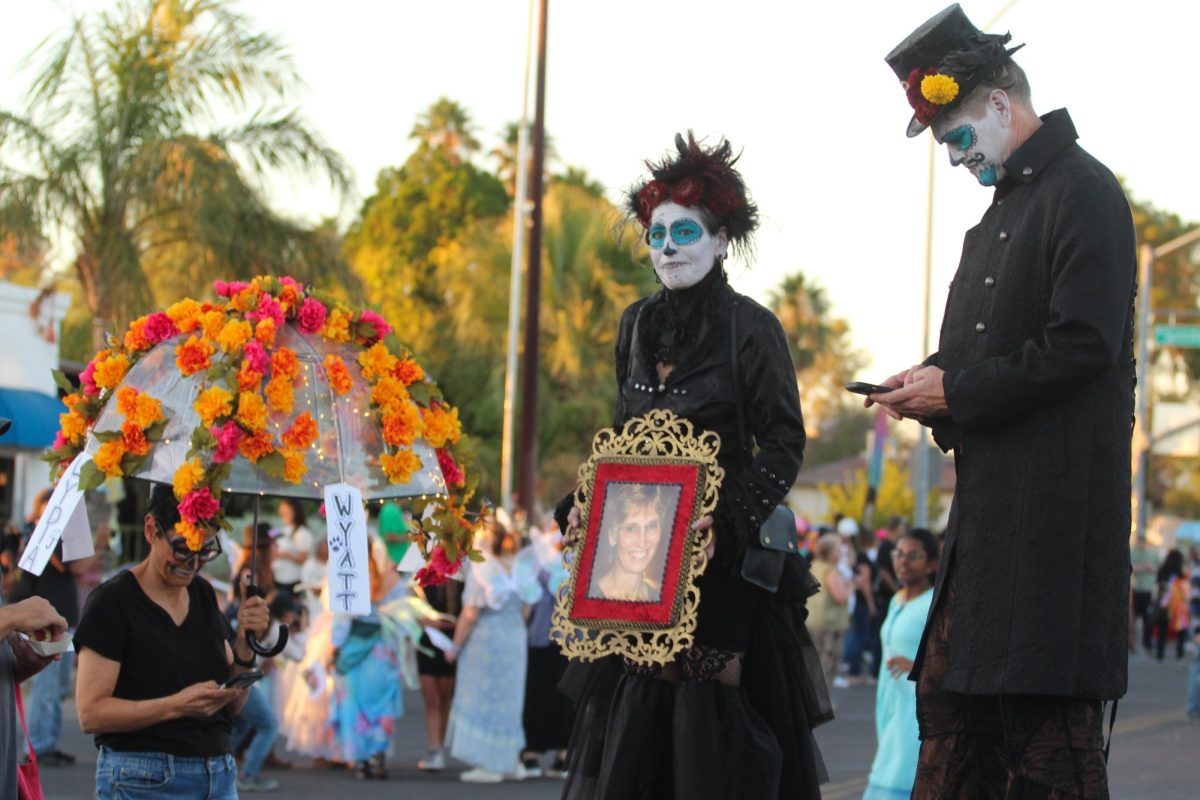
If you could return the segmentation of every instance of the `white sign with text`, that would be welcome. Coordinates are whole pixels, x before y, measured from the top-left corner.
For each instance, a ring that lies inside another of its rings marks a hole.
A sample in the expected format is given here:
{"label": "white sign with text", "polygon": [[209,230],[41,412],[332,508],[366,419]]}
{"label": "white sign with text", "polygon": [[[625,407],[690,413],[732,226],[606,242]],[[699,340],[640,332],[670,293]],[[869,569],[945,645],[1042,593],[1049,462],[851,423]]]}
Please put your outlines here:
{"label": "white sign with text", "polygon": [[359,616],[368,615],[371,610],[368,531],[361,492],[358,488],[344,484],[335,484],[324,487],[328,547],[327,576],[327,589],[330,609],[336,613],[347,613]]}
{"label": "white sign with text", "polygon": [[80,470],[92,458],[85,453],[76,457],[58,483],[30,538],[19,564],[20,569],[36,575],[42,574],[59,541],[63,542],[63,561],[69,561],[93,555],[94,551],[83,491],[79,489]]}

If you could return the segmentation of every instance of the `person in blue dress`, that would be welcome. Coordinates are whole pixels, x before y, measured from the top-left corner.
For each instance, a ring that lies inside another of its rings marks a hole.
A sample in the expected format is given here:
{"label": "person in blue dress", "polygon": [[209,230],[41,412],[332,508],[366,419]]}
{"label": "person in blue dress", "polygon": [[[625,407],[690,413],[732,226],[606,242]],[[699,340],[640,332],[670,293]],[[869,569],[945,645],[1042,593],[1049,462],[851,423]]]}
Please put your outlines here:
{"label": "person in blue dress", "polygon": [[938,549],[936,540],[926,529],[914,529],[903,535],[891,553],[896,575],[903,587],[892,597],[880,634],[885,668],[881,670],[876,693],[876,720],[877,748],[863,800],[908,800],[914,784],[920,745],[916,708],[916,685],[908,679],[933,598],[932,581],[937,569]]}
{"label": "person in blue dress", "polygon": [[531,548],[519,552],[517,539],[508,526],[489,515],[480,527],[483,562],[469,562],[460,615],[455,630],[453,650],[446,653],[447,660],[458,665],[455,696],[452,703],[446,741],[451,756],[472,766],[459,777],[466,783],[497,783],[508,777],[522,779],[526,772],[517,758],[526,744],[522,720],[527,663],[527,631],[525,622],[530,604],[537,602],[544,590],[538,580],[539,563]]}

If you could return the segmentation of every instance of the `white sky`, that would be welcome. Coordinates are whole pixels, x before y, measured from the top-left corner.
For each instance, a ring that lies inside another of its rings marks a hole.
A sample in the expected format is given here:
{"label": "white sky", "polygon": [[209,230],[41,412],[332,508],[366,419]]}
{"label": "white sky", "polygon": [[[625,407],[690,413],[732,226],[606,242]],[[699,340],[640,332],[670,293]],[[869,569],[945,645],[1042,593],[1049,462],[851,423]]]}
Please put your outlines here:
{"label": "white sky", "polygon": [[[691,127],[700,135],[725,135],[745,151],[740,165],[764,215],[756,264],[731,270],[735,287],[762,300],[787,272],[802,270],[825,287],[837,314],[848,318],[856,345],[873,358],[863,377],[875,381],[921,358],[921,281],[925,235],[927,140],[904,138],[910,108],[883,57],[902,37],[945,5],[945,0],[836,2],[607,0],[550,0],[547,125],[563,163],[582,166],[615,193],[641,175],[641,159],[663,154],[676,132]],[[308,87],[300,101],[303,114],[353,166],[360,195],[341,211],[326,187],[278,181],[271,197],[277,208],[309,221],[330,214],[352,215],[382,167],[401,164],[413,149],[407,137],[416,116],[443,94],[467,107],[488,150],[504,123],[519,117],[528,0],[340,1],[248,0],[240,8],[286,43]],[[1200,128],[1194,89],[1200,68],[1194,36],[1200,28],[1200,4],[1192,0],[1019,0],[991,30],[1009,30],[1027,46],[1017,57],[1030,76],[1039,112],[1067,105],[1081,134],[1081,144],[1130,183],[1138,197],[1190,220],[1200,220],[1197,163],[1187,144]],[[932,318],[934,340],[964,232],[986,208],[990,194],[937,153]],[[0,0],[0,108],[18,107],[29,77],[16,71],[22,55],[65,24],[70,11],[112,7],[101,0]],[[1006,0],[965,0],[965,12],[981,27],[1003,7]]]}

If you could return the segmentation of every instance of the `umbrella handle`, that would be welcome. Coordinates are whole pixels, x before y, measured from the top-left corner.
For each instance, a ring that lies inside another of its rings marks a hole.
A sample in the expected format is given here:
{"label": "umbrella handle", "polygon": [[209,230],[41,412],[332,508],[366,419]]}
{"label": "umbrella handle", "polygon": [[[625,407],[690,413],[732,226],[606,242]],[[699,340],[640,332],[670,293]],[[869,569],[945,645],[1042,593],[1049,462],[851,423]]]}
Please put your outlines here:
{"label": "umbrella handle", "polygon": [[[276,656],[286,647],[289,637],[289,627],[280,623],[277,634],[277,640],[274,646],[268,647],[260,643],[253,631],[246,630],[246,643],[255,654],[268,658]],[[245,588],[245,597],[264,597],[264,592],[258,586],[251,584]]]}
{"label": "umbrella handle", "polygon": [[257,654],[266,658],[273,657],[279,654],[287,646],[289,635],[289,630],[286,625],[280,624],[278,628],[278,637],[274,647],[267,647],[259,643],[255,634],[250,631],[246,631],[246,642],[250,649]]}

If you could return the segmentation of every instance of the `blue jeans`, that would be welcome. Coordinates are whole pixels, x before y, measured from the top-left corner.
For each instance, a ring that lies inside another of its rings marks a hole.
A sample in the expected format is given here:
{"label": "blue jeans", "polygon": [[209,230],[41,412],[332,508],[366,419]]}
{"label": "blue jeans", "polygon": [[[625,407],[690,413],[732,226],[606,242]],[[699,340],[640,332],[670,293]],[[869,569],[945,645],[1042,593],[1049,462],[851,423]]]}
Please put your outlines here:
{"label": "blue jeans", "polygon": [[241,771],[244,776],[251,777],[258,775],[266,758],[270,754],[278,732],[278,721],[265,694],[261,690],[259,685],[252,686],[246,702],[235,720],[231,738],[231,748],[236,752],[252,732],[254,739],[245,752]]}
{"label": "blue jeans", "polygon": [[236,785],[237,769],[233,756],[228,753],[210,758],[180,757],[158,752],[119,752],[101,746],[96,769],[95,800],[134,800],[141,798],[192,800],[239,800]]}
{"label": "blue jeans", "polygon": [[1189,671],[1189,679],[1186,710],[1188,714],[1200,715],[1200,647],[1198,647],[1195,657]]}
{"label": "blue jeans", "polygon": [[854,612],[851,618],[851,626],[846,636],[844,651],[844,659],[847,664],[847,671],[850,676],[861,676],[862,670],[863,654],[871,647],[872,631],[872,620],[868,606],[860,597],[855,605]]}
{"label": "blue jeans", "polygon": [[57,750],[62,728],[62,703],[69,692],[72,668],[75,661],[74,650],[66,650],[59,661],[53,661],[34,676],[29,701],[29,731],[30,741],[36,753],[41,757]]}

